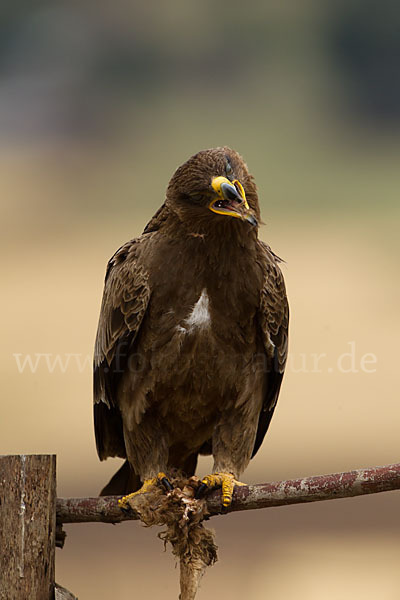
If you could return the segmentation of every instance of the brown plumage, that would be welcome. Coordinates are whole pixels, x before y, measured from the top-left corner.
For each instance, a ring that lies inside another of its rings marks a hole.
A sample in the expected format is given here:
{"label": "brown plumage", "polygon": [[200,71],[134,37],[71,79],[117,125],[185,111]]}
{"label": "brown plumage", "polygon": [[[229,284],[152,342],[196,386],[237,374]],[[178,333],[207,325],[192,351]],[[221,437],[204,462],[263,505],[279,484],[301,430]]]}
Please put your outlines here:
{"label": "brown plumage", "polygon": [[177,467],[189,476],[195,472],[198,454],[214,454],[214,472],[231,473],[238,478],[258,449],[268,428],[278,397],[287,355],[288,309],[284,283],[277,257],[268,246],[257,238],[257,223],[260,218],[256,186],[241,157],[231,149],[224,147],[199,152],[177,169],[168,186],[165,202],[139,237],[123,245],[108,263],[94,356],[94,416],[97,448],[100,459],[116,456],[128,459],[101,493],[120,494],[138,489],[143,481]]}

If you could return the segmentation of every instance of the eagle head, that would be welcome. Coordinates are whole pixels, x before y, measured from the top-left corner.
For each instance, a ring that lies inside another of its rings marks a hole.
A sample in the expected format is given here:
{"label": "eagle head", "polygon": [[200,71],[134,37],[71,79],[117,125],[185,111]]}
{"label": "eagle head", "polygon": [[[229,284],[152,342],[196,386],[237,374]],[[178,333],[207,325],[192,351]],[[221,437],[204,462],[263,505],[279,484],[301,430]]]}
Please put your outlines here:
{"label": "eagle head", "polygon": [[222,222],[226,223],[226,219],[240,220],[253,227],[257,227],[260,217],[256,186],[252,177],[249,173],[246,164],[238,153],[227,147],[219,147],[198,152],[177,169],[170,181],[167,190],[166,201],[171,210],[177,214],[181,220],[188,220],[209,223],[211,219],[217,224]]}

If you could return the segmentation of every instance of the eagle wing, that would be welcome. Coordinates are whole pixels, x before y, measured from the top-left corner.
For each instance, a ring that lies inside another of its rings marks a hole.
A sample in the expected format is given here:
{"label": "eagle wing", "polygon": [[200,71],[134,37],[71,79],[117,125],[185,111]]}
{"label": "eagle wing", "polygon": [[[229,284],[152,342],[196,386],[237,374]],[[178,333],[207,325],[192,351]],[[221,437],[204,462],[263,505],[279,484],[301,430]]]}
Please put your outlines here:
{"label": "eagle wing", "polygon": [[157,211],[151,219],[147,224],[143,232],[145,234],[153,232],[158,231],[163,224],[168,218],[170,211],[166,203],[164,203]]}
{"label": "eagle wing", "polygon": [[267,431],[277,402],[284,373],[288,350],[288,335],[289,309],[284,281],[279,265],[280,260],[264,242],[259,241],[263,253],[265,278],[260,300],[260,305],[258,313],[258,323],[260,328],[266,356],[266,372],[265,391],[263,404],[259,419],[255,443],[252,456],[256,454],[262,442]]}
{"label": "eagle wing", "polygon": [[121,247],[108,262],[94,353],[94,417],[96,445],[99,456],[102,460],[110,456],[126,457],[123,435],[122,419],[116,401],[116,390],[119,376],[126,366],[129,350],[137,337],[150,299],[150,289],[148,281],[148,274],[140,258],[141,245],[150,235],[144,235],[139,238],[132,240]]}

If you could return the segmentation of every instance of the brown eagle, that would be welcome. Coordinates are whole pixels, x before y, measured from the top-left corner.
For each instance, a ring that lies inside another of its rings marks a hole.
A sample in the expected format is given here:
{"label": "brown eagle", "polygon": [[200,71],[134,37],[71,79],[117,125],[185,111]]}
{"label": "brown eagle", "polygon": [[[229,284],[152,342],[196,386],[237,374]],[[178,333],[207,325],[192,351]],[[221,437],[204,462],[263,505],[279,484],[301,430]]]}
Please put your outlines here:
{"label": "brown eagle", "polygon": [[127,460],[102,491],[102,495],[144,491],[157,480],[170,485],[165,473],[177,468],[189,476],[194,474],[199,454],[212,454],[214,459],[213,474],[203,478],[202,490],[222,486],[222,502],[226,507],[231,502],[234,485],[262,443],[276,405],[286,362],[289,312],[280,260],[257,235],[260,215],[256,186],[242,158],[227,146],[198,152],[176,170],[168,186],[164,203],[147,225],[141,236],[126,243],[115,253],[108,263],[95,347],[94,366],[94,421],[97,450],[100,458],[121,457]]}

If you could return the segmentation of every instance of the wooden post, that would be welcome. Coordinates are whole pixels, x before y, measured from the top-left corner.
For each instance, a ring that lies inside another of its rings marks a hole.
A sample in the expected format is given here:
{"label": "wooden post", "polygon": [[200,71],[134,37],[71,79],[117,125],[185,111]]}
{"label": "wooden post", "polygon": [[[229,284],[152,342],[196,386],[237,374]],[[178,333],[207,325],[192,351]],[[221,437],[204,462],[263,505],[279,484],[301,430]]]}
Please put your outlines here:
{"label": "wooden post", "polygon": [[0,600],[52,600],[54,596],[55,532],[56,524],[56,455],[19,455],[17,456],[0,456]]}

